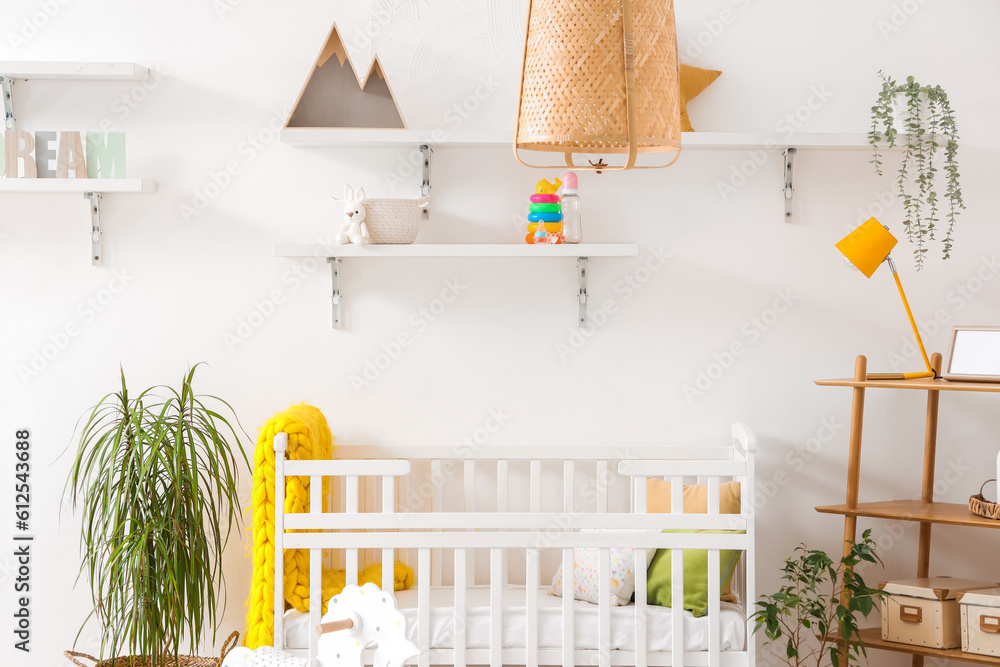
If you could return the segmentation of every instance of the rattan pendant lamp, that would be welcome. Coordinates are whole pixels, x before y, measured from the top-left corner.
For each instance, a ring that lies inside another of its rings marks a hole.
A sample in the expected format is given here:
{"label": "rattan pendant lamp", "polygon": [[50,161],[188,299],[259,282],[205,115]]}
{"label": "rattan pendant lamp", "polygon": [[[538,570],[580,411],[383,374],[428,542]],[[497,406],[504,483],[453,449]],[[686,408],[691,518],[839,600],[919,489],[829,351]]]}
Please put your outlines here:
{"label": "rattan pendant lamp", "polygon": [[[669,166],[678,158],[681,146],[679,73],[673,0],[530,0],[522,67],[514,146],[515,158],[527,166],[549,168],[564,166],[526,164],[518,151],[537,151],[564,154],[565,166],[581,170],[622,170],[636,168],[636,156],[647,153],[674,153],[670,162],[650,166]],[[625,155],[624,165],[606,165],[601,157],[597,164],[579,165],[573,161],[574,154]]]}

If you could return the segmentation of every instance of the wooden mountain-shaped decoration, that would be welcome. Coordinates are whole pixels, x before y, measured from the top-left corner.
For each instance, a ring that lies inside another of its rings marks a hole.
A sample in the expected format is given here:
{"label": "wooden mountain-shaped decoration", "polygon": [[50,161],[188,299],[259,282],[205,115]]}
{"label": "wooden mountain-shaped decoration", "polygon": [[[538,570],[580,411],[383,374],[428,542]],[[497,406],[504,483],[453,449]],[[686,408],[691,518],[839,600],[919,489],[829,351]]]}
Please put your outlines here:
{"label": "wooden mountain-shaped decoration", "polygon": [[286,127],[307,128],[407,128],[377,56],[373,60],[367,74],[362,78],[357,73],[337,29],[334,24],[324,47],[302,89],[287,121]]}

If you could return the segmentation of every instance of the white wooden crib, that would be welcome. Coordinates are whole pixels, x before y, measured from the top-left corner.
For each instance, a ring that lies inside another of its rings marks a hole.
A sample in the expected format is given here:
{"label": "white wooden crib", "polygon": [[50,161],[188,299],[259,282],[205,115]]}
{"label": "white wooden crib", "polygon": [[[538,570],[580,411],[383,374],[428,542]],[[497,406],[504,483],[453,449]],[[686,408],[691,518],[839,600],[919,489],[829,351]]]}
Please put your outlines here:
{"label": "white wooden crib", "polygon": [[[310,549],[310,613],[275,611],[275,646],[304,657],[316,657],[321,606],[319,581],[322,564],[347,568],[347,583],[356,583],[359,569],[371,562],[403,560],[417,572],[414,590],[396,593],[420,652],[417,665],[554,665],[738,667],[755,665],[750,623],[745,612],[754,601],[754,435],[742,424],[732,425],[732,445],[687,447],[337,446],[331,461],[284,461],[287,435],[275,436],[276,507],[284,508],[284,476],[311,476],[310,513],[275,515],[276,549]],[[647,549],[671,549],[672,608],[646,605],[647,571],[637,566],[634,605],[610,606],[610,547],[635,547],[637,564],[642,562]],[[709,577],[708,616],[696,619],[683,609],[683,550],[708,549],[709,572],[718,572],[721,548],[744,551],[733,587],[741,605],[720,602],[720,578]],[[562,562],[565,588],[572,590],[573,548],[600,548],[600,604],[546,596],[555,568]],[[672,514],[646,514],[646,476],[671,480]],[[706,483],[709,493],[709,514],[683,514],[683,484]],[[741,482],[742,514],[719,514],[719,483],[733,480]],[[276,558],[275,600],[283,600],[282,558]],[[746,531],[721,533],[663,533],[667,529]],[[333,477],[331,498],[322,499],[322,477]],[[383,588],[392,586],[392,568],[385,567]],[[623,529],[627,532],[580,532],[584,529]]]}

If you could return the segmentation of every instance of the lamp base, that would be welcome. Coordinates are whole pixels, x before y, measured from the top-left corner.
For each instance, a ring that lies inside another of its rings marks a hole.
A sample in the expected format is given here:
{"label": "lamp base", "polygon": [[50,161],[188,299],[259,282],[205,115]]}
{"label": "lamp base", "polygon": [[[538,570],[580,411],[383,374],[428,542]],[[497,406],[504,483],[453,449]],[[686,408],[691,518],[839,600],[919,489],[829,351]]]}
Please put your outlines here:
{"label": "lamp base", "polygon": [[937,378],[936,372],[931,371],[922,371],[924,372],[901,373],[867,373],[866,380],[903,380],[927,378]]}

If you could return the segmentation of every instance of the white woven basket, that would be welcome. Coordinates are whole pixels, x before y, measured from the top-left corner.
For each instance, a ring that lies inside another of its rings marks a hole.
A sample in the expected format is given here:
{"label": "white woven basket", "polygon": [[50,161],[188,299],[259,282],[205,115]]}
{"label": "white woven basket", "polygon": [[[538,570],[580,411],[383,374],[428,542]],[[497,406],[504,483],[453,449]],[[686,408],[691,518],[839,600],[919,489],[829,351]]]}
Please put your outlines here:
{"label": "white woven basket", "polygon": [[413,244],[419,231],[422,211],[430,203],[430,195],[416,199],[390,198],[373,198],[365,199],[364,204],[366,211],[365,221],[373,244]]}

